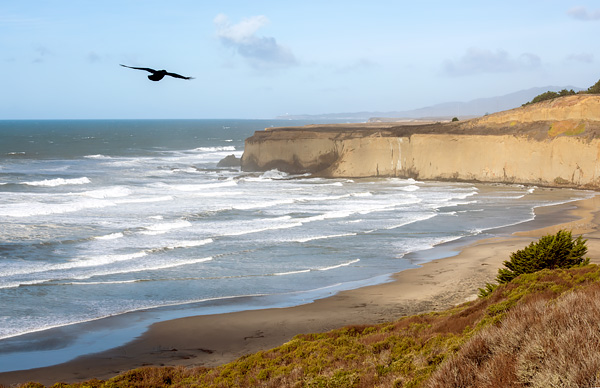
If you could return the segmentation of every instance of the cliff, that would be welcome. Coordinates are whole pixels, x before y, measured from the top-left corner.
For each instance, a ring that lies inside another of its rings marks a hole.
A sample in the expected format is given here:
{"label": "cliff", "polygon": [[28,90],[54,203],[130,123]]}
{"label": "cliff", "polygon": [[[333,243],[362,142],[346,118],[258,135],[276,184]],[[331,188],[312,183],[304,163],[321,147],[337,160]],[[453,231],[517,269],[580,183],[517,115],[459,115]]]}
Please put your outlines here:
{"label": "cliff", "polygon": [[243,171],[262,171],[275,168],[290,173],[310,173],[325,177],[356,177],[387,176],[432,180],[499,182],[600,189],[600,95],[576,95],[543,102],[466,121],[450,123],[377,123],[316,125],[300,127],[273,128],[257,132],[246,141],[242,164]]}

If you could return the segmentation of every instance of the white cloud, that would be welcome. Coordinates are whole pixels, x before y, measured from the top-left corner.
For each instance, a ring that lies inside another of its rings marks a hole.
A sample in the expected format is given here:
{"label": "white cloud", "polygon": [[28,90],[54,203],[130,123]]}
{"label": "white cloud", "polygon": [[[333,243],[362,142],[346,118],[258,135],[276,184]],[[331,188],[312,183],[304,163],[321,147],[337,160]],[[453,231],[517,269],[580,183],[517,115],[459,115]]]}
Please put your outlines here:
{"label": "white cloud", "polygon": [[529,53],[523,53],[517,59],[513,59],[506,50],[498,50],[495,52],[487,49],[473,48],[469,48],[465,54],[457,60],[447,60],[444,64],[444,74],[451,76],[462,76],[486,73],[503,73],[538,68],[541,64],[541,60],[537,55]]}
{"label": "white cloud", "polygon": [[378,66],[378,64],[366,58],[362,58],[358,60],[345,66],[339,67],[335,72],[342,74],[355,72],[359,72],[365,70],[371,69]]}
{"label": "white cloud", "polygon": [[593,54],[585,53],[582,53],[578,54],[572,54],[567,57],[567,60],[585,63],[593,63],[594,61],[594,56]]}
{"label": "white cloud", "polygon": [[268,18],[262,15],[244,19],[240,22],[236,24],[232,24],[226,15],[220,14],[215,17],[214,21],[217,31],[217,36],[223,45],[234,48],[238,53],[248,61],[250,65],[258,69],[270,69],[278,67],[288,67],[296,64],[297,62],[291,51],[287,48],[277,43],[276,39],[272,37],[263,37],[257,36],[257,31],[269,22]]}
{"label": "white cloud", "polygon": [[579,6],[578,7],[574,7],[568,10],[567,14],[576,19],[586,21],[600,20],[600,10],[596,10],[589,13],[585,7]]}

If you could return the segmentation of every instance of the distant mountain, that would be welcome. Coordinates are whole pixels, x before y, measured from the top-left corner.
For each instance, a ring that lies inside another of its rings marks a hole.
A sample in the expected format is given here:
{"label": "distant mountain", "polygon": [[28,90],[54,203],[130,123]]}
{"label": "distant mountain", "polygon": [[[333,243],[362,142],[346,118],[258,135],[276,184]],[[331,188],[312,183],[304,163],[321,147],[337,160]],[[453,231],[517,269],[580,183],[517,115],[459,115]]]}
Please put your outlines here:
{"label": "distant mountain", "polygon": [[491,113],[512,109],[532,100],[536,96],[547,91],[552,91],[557,92],[563,89],[579,91],[584,90],[580,88],[572,86],[548,86],[544,87],[537,87],[519,91],[502,96],[486,98],[481,98],[465,102],[452,102],[442,103],[427,107],[411,110],[403,111],[381,112],[371,112],[335,113],[315,115],[288,115],[278,116],[277,119],[342,120],[367,120],[372,118],[376,118],[381,121],[391,118],[404,119],[448,119],[453,117],[464,118],[476,117]]}

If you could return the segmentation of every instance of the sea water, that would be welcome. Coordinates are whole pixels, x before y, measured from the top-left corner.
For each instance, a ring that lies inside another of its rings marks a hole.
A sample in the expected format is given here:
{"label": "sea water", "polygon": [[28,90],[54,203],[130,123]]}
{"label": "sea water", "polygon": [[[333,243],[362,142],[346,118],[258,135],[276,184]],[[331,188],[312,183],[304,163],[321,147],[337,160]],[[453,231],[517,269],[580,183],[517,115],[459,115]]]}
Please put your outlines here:
{"label": "sea water", "polygon": [[[269,120],[101,120],[97,121],[0,121],[0,360],[0,371],[47,365],[77,356],[78,352],[69,348],[61,358],[48,352],[33,358],[33,352],[59,351],[68,345],[41,346],[45,331],[55,327],[77,329],[77,324],[144,311],[156,320],[179,316],[302,303],[340,290],[387,280],[387,275],[418,265],[408,254],[423,251],[442,243],[472,236],[485,236],[491,229],[532,220],[534,208],[592,196],[589,192],[508,185],[487,185],[468,183],[428,182],[397,178],[329,179],[289,175],[275,170],[262,173],[242,173],[239,168],[217,168],[217,163],[227,155],[242,156],[245,138],[267,127],[306,123]],[[18,340],[28,333],[37,333],[38,345],[27,348]],[[84,349],[100,351],[103,347],[87,343]]]}

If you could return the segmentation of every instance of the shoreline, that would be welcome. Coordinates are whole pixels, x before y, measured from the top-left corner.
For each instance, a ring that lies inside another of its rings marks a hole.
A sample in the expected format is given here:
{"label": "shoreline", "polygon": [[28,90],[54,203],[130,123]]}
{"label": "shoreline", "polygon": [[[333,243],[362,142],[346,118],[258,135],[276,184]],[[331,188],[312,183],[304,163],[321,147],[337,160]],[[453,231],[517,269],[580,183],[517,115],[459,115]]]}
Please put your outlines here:
{"label": "shoreline", "polygon": [[0,373],[0,384],[7,385],[35,381],[47,384],[58,382],[79,382],[94,378],[107,379],[123,371],[149,365],[215,366],[232,361],[246,354],[268,349],[281,345],[300,333],[322,332],[352,324],[373,324],[395,320],[404,316],[444,309],[475,298],[478,289],[494,279],[498,269],[511,253],[545,234],[554,233],[560,229],[571,229],[574,235],[584,234],[584,238],[588,238],[588,255],[594,263],[600,263],[600,235],[597,231],[600,224],[600,195],[587,199],[535,209],[536,219],[510,227],[501,228],[503,236],[443,244],[438,248],[447,253],[453,251],[455,255],[435,259],[421,264],[419,258],[431,257],[433,250],[422,251],[412,257],[420,266],[391,275],[393,281],[339,292],[331,296],[293,307],[272,308],[180,318],[155,323],[143,334],[127,344],[99,353],[82,356],[66,363],[35,369]]}

